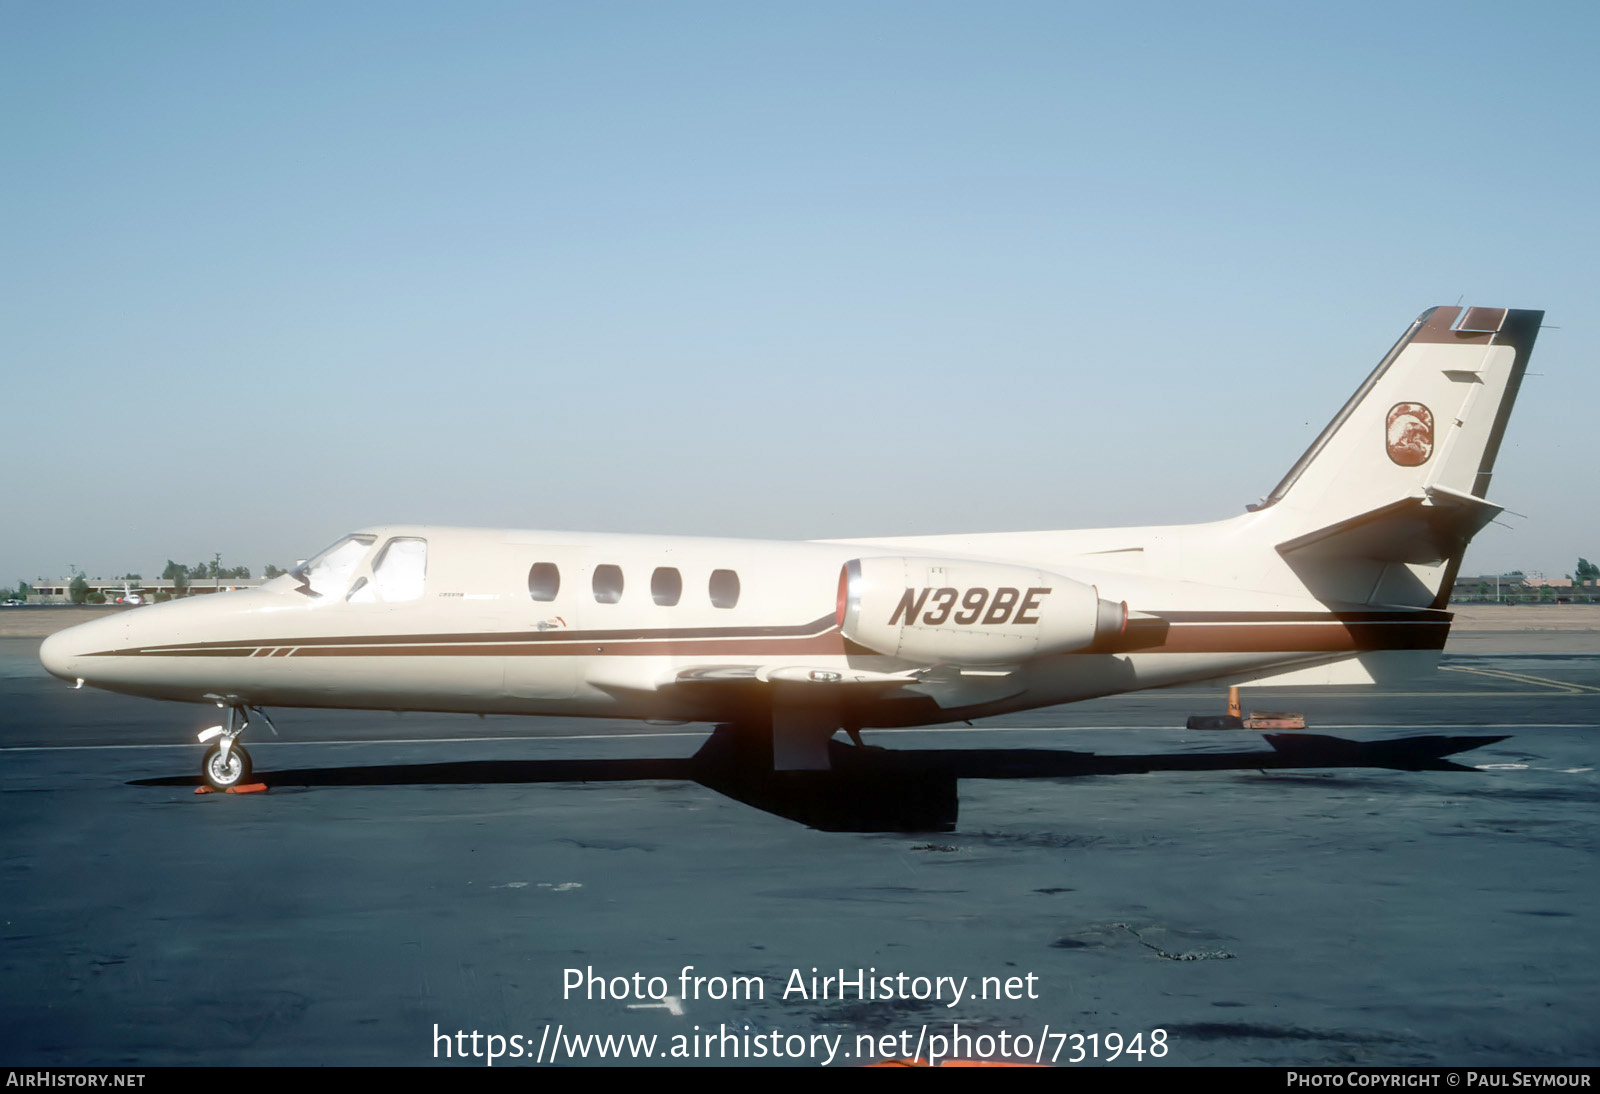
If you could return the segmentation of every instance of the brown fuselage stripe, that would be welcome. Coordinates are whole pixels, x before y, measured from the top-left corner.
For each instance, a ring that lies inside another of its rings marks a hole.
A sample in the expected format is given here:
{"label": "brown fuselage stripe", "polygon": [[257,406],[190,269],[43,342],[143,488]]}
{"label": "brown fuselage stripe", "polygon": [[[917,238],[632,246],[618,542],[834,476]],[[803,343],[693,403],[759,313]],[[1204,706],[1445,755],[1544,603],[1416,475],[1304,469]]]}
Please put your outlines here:
{"label": "brown fuselage stripe", "polygon": [[1232,625],[1226,624],[1174,626],[1162,645],[1138,652],[1191,653],[1292,651],[1297,652],[1321,652],[1443,649],[1449,634],[1449,622],[1429,622],[1409,623],[1360,623]]}
{"label": "brown fuselage stripe", "polygon": [[706,640],[762,640],[775,638],[816,637],[838,630],[832,612],[810,623],[796,626],[694,628],[663,628],[645,631],[618,629],[578,631],[555,629],[544,631],[377,635],[252,639],[246,644],[237,640],[188,643],[103,651],[87,656],[192,655],[232,655],[234,650],[282,650],[282,655],[307,655],[312,647],[381,645],[390,647],[458,645],[595,645],[610,642],[692,642],[697,649]]}
{"label": "brown fuselage stripe", "polygon": [[[597,637],[503,635],[492,641],[481,635],[451,636],[368,636],[244,645],[213,643],[107,651],[93,656],[243,657],[259,656],[326,657],[426,657],[753,656],[784,654],[840,655],[847,652],[846,639],[831,625],[819,634],[782,636],[748,633],[686,641],[665,631],[662,637],[640,637],[634,632],[586,632]],[[1450,628],[1449,618],[1433,612],[1421,619],[1394,613],[1282,621],[1288,613],[1268,613],[1235,621],[1200,622],[1203,613],[1184,613],[1196,621],[1174,621],[1162,644],[1119,652],[1186,653],[1355,652],[1390,650],[1436,650],[1444,647]]]}
{"label": "brown fuselage stripe", "polygon": [[1284,612],[1213,611],[1168,611],[1153,613],[1156,617],[1173,624],[1214,623],[1404,623],[1449,623],[1453,618],[1452,612],[1421,609],[1410,611]]}
{"label": "brown fuselage stripe", "polygon": [[690,645],[651,641],[608,646],[583,643],[571,643],[560,646],[523,644],[514,642],[499,644],[405,646],[401,647],[347,647],[329,646],[298,649],[292,655],[296,657],[338,656],[432,656],[581,657],[594,656],[661,656],[799,653],[834,655],[844,652],[841,639],[835,634],[802,639],[782,639],[753,643],[746,641],[701,642]]}

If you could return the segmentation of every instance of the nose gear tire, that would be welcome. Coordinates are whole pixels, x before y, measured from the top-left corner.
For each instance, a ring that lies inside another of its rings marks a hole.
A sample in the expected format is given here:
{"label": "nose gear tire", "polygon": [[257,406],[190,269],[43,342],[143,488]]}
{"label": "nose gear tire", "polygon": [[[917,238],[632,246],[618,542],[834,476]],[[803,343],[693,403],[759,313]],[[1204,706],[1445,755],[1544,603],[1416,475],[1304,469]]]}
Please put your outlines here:
{"label": "nose gear tire", "polygon": [[218,790],[226,790],[247,781],[252,772],[251,758],[244,748],[236,744],[231,749],[225,763],[222,758],[220,744],[213,744],[205,753],[202,764],[202,774],[207,784]]}

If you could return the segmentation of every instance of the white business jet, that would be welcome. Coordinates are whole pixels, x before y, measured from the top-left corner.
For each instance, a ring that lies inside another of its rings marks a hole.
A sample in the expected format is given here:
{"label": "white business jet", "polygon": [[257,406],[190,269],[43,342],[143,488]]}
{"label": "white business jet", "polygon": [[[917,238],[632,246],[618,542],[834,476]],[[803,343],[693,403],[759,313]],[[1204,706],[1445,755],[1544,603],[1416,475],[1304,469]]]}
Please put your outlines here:
{"label": "white business jet", "polygon": [[804,542],[397,526],[362,529],[258,589],[165,603],[67,629],[45,640],[40,657],[50,672],[69,681],[136,695],[219,705],[226,723],[203,732],[205,780],[222,789],[250,776],[251,760],[237,738],[263,706],[614,717],[721,723],[770,736],[775,770],[826,769],[835,732],[970,719],[1177,683],[1372,684],[1433,667],[1451,626],[1446,600],[1468,540],[1502,510],[1485,498],[1493,465],[1543,312],[1439,306],[1419,316],[1269,496],[1232,520],[1184,526]]}

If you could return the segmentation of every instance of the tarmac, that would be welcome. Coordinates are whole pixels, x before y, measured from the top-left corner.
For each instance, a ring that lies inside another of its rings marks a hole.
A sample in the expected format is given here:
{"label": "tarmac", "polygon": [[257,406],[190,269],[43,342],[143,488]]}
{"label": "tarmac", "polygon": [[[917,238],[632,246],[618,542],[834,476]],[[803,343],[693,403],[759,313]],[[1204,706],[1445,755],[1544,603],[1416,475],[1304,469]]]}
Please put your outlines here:
{"label": "tarmac", "polygon": [[273,710],[281,738],[252,727],[249,745],[266,794],[196,795],[204,709],[65,688],[37,664],[38,637],[0,637],[0,1065],[489,1065],[610,1064],[857,1064],[885,1056],[998,1055],[1066,1065],[1551,1065],[1600,1063],[1596,738],[1600,725],[1600,635],[1589,629],[1528,630],[1460,629],[1438,674],[1402,692],[1244,689],[1247,708],[1304,710],[1309,727],[1268,743],[1261,733],[1185,731],[1186,714],[1222,712],[1220,687],[1141,693],[966,725],[866,734],[867,753],[837,744],[846,774],[823,796],[728,782],[727,742],[704,726]]}

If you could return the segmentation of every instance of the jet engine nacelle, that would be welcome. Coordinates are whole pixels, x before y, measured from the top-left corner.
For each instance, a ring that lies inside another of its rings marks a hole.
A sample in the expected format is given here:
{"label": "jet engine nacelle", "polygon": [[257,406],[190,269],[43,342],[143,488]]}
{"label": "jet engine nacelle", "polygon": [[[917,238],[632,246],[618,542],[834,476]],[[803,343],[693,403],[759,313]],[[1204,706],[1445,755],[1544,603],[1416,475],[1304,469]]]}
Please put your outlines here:
{"label": "jet engine nacelle", "polygon": [[1103,601],[1093,586],[1041,570],[993,563],[913,557],[879,557],[851,560],[841,569],[837,615],[844,637],[877,653],[923,664],[984,665],[1015,664],[1036,657],[1084,649],[1122,633],[1127,621],[1127,603]]}

